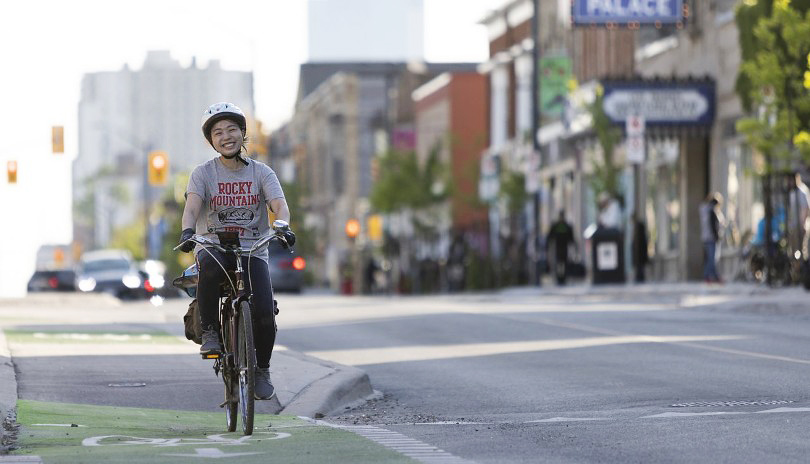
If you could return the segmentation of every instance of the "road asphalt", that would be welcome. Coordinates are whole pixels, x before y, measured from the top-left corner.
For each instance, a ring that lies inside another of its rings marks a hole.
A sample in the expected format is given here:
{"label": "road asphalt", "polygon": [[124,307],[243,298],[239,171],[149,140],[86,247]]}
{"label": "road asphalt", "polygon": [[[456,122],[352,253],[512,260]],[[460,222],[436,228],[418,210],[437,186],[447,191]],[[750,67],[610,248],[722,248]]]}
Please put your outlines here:
{"label": "road asphalt", "polygon": [[[361,369],[315,358],[302,353],[279,347],[274,352],[271,370],[272,378],[277,394],[275,399],[265,403],[264,410],[278,414],[319,418],[375,396],[368,375]],[[6,430],[13,425],[16,418],[17,392],[17,382],[13,359],[4,331],[0,329],[0,416],[3,420],[2,437],[5,442]],[[37,294],[19,299],[0,299],[0,310],[15,309],[36,306],[76,305],[80,296],[81,304],[95,307],[120,306],[120,301],[106,295]],[[0,451],[8,444],[3,442]]]}
{"label": "road asphalt", "polygon": [[[484,295],[466,294],[467,299],[479,297],[499,299],[508,299],[510,295],[525,297],[537,296],[564,301],[592,300],[627,301],[646,299],[686,306],[710,306],[722,309],[763,308],[773,311],[807,310],[807,292],[799,287],[775,289],[749,284],[708,285],[700,283],[689,283],[594,286],[576,283],[566,287],[545,286],[512,288]],[[277,390],[277,404],[270,408],[279,414],[320,418],[354,404],[358,404],[375,395],[367,374],[361,369],[315,358],[295,351],[283,349],[273,353],[272,378]],[[17,384],[13,360],[4,333],[0,329],[0,413],[5,425],[14,424],[17,399]],[[69,303],[74,296],[63,294],[40,294],[21,299],[0,299],[0,309],[38,305],[56,305]],[[100,296],[92,304],[121,304],[110,297]]]}

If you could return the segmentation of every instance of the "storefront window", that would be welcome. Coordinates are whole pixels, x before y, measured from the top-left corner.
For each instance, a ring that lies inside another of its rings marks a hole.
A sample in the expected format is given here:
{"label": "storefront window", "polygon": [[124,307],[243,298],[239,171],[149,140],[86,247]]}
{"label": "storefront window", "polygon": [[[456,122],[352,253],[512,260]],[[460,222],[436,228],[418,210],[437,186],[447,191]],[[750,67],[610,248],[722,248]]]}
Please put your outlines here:
{"label": "storefront window", "polygon": [[647,186],[647,198],[645,215],[650,234],[651,256],[660,253],[678,252],[681,229],[680,179],[681,175],[678,159],[679,148],[677,140],[667,140],[648,143],[648,160],[646,164]]}

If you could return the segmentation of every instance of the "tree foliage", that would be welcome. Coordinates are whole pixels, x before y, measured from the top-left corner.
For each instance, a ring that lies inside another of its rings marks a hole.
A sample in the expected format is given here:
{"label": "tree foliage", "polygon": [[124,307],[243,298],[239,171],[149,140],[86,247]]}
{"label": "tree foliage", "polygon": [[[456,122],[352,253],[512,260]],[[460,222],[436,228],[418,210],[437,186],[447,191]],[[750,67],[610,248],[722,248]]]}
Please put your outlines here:
{"label": "tree foliage", "polygon": [[620,169],[616,164],[614,158],[614,148],[621,141],[622,135],[621,129],[616,126],[605,112],[603,107],[604,93],[600,85],[597,89],[594,101],[587,106],[592,118],[592,124],[602,151],[602,160],[592,159],[594,171],[590,181],[595,193],[607,192],[613,197],[619,196],[619,179]]}
{"label": "tree foliage", "polygon": [[507,209],[511,215],[518,213],[523,209],[528,199],[528,195],[525,189],[525,176],[522,172],[512,171],[504,171],[500,177],[500,185],[499,196],[506,201],[506,205]]}
{"label": "tree foliage", "polygon": [[801,134],[807,131],[810,124],[810,94],[804,86],[804,74],[807,70],[807,57],[810,52],[810,0],[748,0],[737,9],[737,19],[743,60],[737,82],[736,89],[746,109],[755,112],[756,116],[743,119],[737,123],[737,129],[746,136],[749,143],[759,151],[767,155],[774,155],[775,159],[795,160],[794,146],[807,162],[810,155],[810,145]]}
{"label": "tree foliage", "polygon": [[378,162],[379,175],[372,188],[370,200],[373,209],[383,213],[392,213],[408,209],[419,209],[435,205],[442,202],[448,198],[451,188],[448,168],[440,159],[439,146],[431,150],[425,164],[420,164],[414,151],[390,151],[379,157]]}

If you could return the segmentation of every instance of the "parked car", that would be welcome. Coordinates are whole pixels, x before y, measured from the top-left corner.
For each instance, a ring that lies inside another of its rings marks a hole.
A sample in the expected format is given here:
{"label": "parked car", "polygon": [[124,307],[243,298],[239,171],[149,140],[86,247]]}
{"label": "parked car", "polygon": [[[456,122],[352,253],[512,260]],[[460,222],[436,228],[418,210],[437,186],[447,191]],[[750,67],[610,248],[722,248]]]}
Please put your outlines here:
{"label": "parked car", "polygon": [[108,293],[123,299],[129,298],[131,299],[150,298],[155,291],[148,279],[147,273],[138,269],[129,252],[122,250],[99,250],[84,253],[77,266],[76,277],[76,287],[83,292],[99,292]]}
{"label": "parked car", "polygon": [[75,271],[68,269],[61,269],[57,270],[38,270],[34,272],[27,285],[27,292],[57,291],[75,291]]}
{"label": "parked car", "polygon": [[274,291],[300,293],[303,286],[303,276],[306,265],[305,259],[296,253],[292,253],[283,247],[279,241],[272,241],[268,249],[269,255],[269,267],[271,280]]}

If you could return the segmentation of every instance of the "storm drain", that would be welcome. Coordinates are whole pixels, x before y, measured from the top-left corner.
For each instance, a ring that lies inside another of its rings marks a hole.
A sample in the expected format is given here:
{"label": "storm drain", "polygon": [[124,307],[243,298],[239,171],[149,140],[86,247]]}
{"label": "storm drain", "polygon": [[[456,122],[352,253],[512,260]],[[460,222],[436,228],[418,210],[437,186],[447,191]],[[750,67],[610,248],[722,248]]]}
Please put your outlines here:
{"label": "storm drain", "polygon": [[745,406],[775,405],[779,405],[792,403],[795,401],[789,400],[766,400],[762,401],[729,401],[707,402],[702,402],[680,403],[670,405],[670,407],[686,408],[691,407],[722,407]]}

